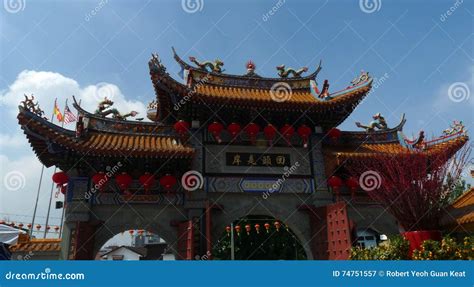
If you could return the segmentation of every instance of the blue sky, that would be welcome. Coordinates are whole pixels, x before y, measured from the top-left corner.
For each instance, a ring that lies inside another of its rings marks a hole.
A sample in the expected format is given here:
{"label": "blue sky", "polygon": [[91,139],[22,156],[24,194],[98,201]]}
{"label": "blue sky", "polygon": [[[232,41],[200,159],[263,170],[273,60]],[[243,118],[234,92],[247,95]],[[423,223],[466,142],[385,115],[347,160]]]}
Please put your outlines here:
{"label": "blue sky", "polygon": [[[20,11],[5,6],[0,9],[0,110],[2,122],[0,126],[0,154],[2,178],[14,168],[31,164],[29,171],[25,170],[26,185],[19,192],[24,192],[24,199],[18,206],[10,203],[16,194],[0,195],[0,219],[8,215],[12,220],[27,221],[21,215],[30,214],[38,176],[39,165],[17,125],[15,117],[17,101],[25,93],[35,93],[48,115],[55,97],[62,98],[70,97],[72,92],[84,95],[106,85],[123,105],[141,108],[155,97],[149,74],[147,63],[152,52],[157,52],[172,75],[177,77],[178,67],[172,58],[171,45],[184,57],[195,56],[199,59],[214,59],[218,57],[225,62],[225,72],[239,74],[245,73],[245,63],[251,59],[256,63],[258,73],[265,76],[276,76],[275,66],[282,64],[297,68],[304,66],[314,69],[321,58],[323,66],[318,82],[328,78],[333,92],[343,88],[362,70],[369,71],[376,79],[386,75],[386,79],[355,111],[340,127],[346,130],[355,130],[354,121],[368,122],[373,114],[380,112],[386,116],[389,126],[397,124],[400,116],[404,111],[408,120],[405,130],[408,135],[416,134],[422,128],[428,136],[439,135],[454,119],[463,120],[469,130],[473,125],[473,35],[474,2],[462,1],[370,1],[377,9],[371,11],[359,1],[197,1],[200,10],[189,14],[190,6],[182,5],[182,1],[40,1],[19,0]],[[457,102],[450,99],[448,91],[454,83],[461,84],[465,92]],[[42,187],[45,198],[40,210],[44,215],[50,185]]]}

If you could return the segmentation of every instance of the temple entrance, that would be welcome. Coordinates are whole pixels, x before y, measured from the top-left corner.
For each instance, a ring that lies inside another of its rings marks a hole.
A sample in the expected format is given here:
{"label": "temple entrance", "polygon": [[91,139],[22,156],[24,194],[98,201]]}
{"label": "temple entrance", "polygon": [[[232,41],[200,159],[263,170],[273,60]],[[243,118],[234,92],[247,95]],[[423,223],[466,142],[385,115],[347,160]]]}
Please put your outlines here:
{"label": "temple entrance", "polygon": [[117,234],[108,240],[100,249],[94,257],[95,260],[122,260],[126,261],[135,260],[175,260],[175,255],[173,254],[169,245],[165,240],[158,235],[148,230],[138,229],[130,229]]}
{"label": "temple entrance", "polygon": [[232,248],[235,260],[306,260],[307,258],[305,251],[301,243],[292,230],[284,223],[270,216],[250,215],[235,221],[230,225],[226,227],[216,244],[212,253],[215,260],[232,260]]}

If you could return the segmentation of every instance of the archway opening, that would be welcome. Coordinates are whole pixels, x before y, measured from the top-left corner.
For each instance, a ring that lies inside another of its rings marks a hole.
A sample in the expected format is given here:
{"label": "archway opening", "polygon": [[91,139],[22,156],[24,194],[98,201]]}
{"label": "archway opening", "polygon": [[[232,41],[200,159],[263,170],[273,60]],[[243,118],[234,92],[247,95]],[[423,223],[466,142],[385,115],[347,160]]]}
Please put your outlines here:
{"label": "archway opening", "polygon": [[215,260],[231,260],[232,256],[236,260],[306,260],[307,256],[302,244],[293,231],[285,224],[279,220],[269,216],[251,215],[253,216],[247,216],[235,221],[226,227],[214,248],[212,253]]}
{"label": "archway opening", "polygon": [[167,242],[158,235],[147,230],[141,229],[130,229],[117,234],[112,237],[103,245],[95,256],[95,260],[122,260],[126,261],[141,260],[175,260],[175,256],[171,251]]}

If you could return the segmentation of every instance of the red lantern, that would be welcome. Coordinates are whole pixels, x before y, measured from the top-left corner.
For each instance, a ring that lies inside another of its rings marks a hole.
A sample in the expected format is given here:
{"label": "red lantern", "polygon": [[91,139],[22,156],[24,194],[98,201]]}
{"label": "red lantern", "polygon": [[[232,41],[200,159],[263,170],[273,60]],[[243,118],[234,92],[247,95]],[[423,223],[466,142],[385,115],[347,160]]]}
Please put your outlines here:
{"label": "red lantern", "polygon": [[122,172],[122,173],[116,176],[115,175],[115,180],[117,184],[118,184],[120,189],[126,196],[130,196],[131,194],[128,189],[131,184],[133,180],[132,177],[125,172]]}
{"label": "red lantern", "polygon": [[241,229],[240,225],[236,225],[235,228],[236,231],[238,235],[240,235]]}
{"label": "red lantern", "polygon": [[69,179],[67,174],[65,172],[61,171],[54,173],[52,177],[53,182],[56,183],[56,186],[61,193],[64,194],[66,193],[66,188],[65,184],[67,184]]}
{"label": "red lantern", "polygon": [[275,221],[274,224],[277,231],[279,231],[281,226],[281,223],[277,221]]}
{"label": "red lantern", "polygon": [[270,225],[269,223],[265,223],[264,226],[267,232],[268,233],[269,233]]}
{"label": "red lantern", "polygon": [[227,130],[234,139],[241,130],[241,126],[239,124],[235,123],[231,123],[227,128]]}
{"label": "red lantern", "polygon": [[17,226],[21,229],[22,229],[24,225],[25,224],[21,223]]}
{"label": "red lantern", "polygon": [[54,228],[55,232],[58,232],[60,228],[59,226],[55,226]]}
{"label": "red lantern", "polygon": [[30,229],[31,229],[32,225],[30,222],[28,225],[27,223],[27,228]]}
{"label": "red lantern", "polygon": [[134,230],[129,230],[129,233],[132,237],[134,233]]}
{"label": "red lantern", "polygon": [[280,130],[281,133],[285,139],[288,145],[291,145],[291,138],[295,132],[293,127],[291,125],[287,124],[285,124]]}
{"label": "red lantern", "polygon": [[343,184],[342,180],[339,177],[335,176],[331,176],[328,181],[328,185],[332,188],[336,196],[336,200],[339,201],[340,192],[340,188]]}
{"label": "red lantern", "polygon": [[311,135],[311,129],[307,126],[303,124],[298,128],[297,132],[302,139],[303,141],[303,146],[306,148],[308,145],[309,136]]}
{"label": "red lantern", "polygon": [[331,128],[328,132],[327,134],[329,137],[333,142],[337,142],[341,135],[342,134],[340,130],[336,128]]}
{"label": "red lantern", "polygon": [[208,126],[208,130],[213,136],[218,143],[221,143],[222,141],[220,137],[221,133],[223,129],[223,125],[221,123],[217,122],[213,122]]}
{"label": "red lantern", "polygon": [[271,145],[273,140],[275,137],[277,133],[277,131],[276,127],[271,124],[268,124],[264,129],[264,134],[265,138],[269,141],[269,145]]}
{"label": "red lantern", "polygon": [[254,123],[250,123],[246,126],[245,131],[248,135],[252,144],[254,144],[256,140],[257,134],[258,134],[260,130],[260,126]]}
{"label": "red lantern", "polygon": [[246,225],[245,226],[245,230],[246,228],[247,235],[249,235],[251,230],[251,226],[248,224]]}
{"label": "red lantern", "polygon": [[50,232],[49,231],[51,227],[50,226],[46,226],[45,230],[46,228],[46,232]]}
{"label": "red lantern", "polygon": [[355,194],[355,192],[359,186],[359,184],[358,180],[354,177],[350,177],[346,180],[346,184],[349,188],[351,192],[351,197],[354,198]]}
{"label": "red lantern", "polygon": [[230,226],[226,226],[226,231],[229,237],[231,231],[231,227]]}
{"label": "red lantern", "polygon": [[38,231],[41,229],[41,225],[39,224],[38,225],[37,223],[36,228]]}
{"label": "red lantern", "polygon": [[255,224],[254,226],[256,230],[256,233],[259,234],[260,230],[260,225],[259,224]]}
{"label": "red lantern", "polygon": [[173,126],[176,132],[181,136],[185,136],[188,131],[189,131],[190,125],[189,123],[182,120],[178,120]]}
{"label": "red lantern", "polygon": [[167,191],[171,191],[172,188],[176,185],[177,181],[175,177],[171,175],[168,174],[162,177],[161,177],[159,181],[161,186]]}
{"label": "red lantern", "polygon": [[142,185],[144,189],[146,194],[149,194],[149,191],[151,187],[155,184],[155,179],[154,175],[150,174],[149,172],[145,172],[141,177],[140,175],[139,181]]}
{"label": "red lantern", "polygon": [[103,172],[98,172],[92,176],[92,181],[95,185],[98,190],[102,192],[103,192],[104,189],[109,179],[109,177]]}

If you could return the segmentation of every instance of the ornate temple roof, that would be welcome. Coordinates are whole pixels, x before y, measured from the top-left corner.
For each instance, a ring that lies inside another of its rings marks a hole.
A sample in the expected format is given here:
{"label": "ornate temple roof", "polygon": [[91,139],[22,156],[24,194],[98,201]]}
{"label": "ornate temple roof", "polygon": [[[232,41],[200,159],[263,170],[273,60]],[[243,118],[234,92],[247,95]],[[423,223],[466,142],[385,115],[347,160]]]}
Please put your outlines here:
{"label": "ornate temple roof", "polygon": [[10,252],[43,252],[60,251],[61,249],[61,239],[31,239],[25,242],[18,243],[9,247]]}
{"label": "ornate temple roof", "polygon": [[35,114],[24,107],[20,106],[20,111],[18,115],[18,120],[34,151],[43,164],[48,167],[55,164],[62,160],[67,158],[66,155],[91,156],[126,157],[138,158],[142,157],[157,158],[189,158],[193,156],[194,152],[193,148],[183,145],[179,139],[171,135],[150,134],[131,131],[96,130],[93,126],[88,127],[81,138],[77,138],[75,132],[60,127],[49,122],[45,119]]}
{"label": "ornate temple roof", "polygon": [[317,87],[316,78],[322,68],[320,64],[313,73],[304,77],[300,75],[304,70],[285,69],[285,73],[291,70],[293,77],[284,75],[279,78],[267,78],[256,75],[253,71],[243,75],[231,75],[204,68],[207,66],[214,67],[218,60],[213,63],[208,61],[200,63],[192,57],[196,65],[194,66],[185,62],[173,50],[175,59],[182,68],[181,76],[185,79],[183,84],[171,77],[157,55],[153,55],[149,63],[150,73],[159,104],[159,113],[162,119],[176,113],[174,109],[179,102],[189,103],[225,105],[229,107],[237,107],[250,110],[258,107],[278,112],[285,111],[297,115],[304,111],[313,121],[326,129],[339,125],[350,114],[371,89],[373,80],[366,72],[357,77],[345,88],[336,92],[330,92],[327,79],[321,89]]}

